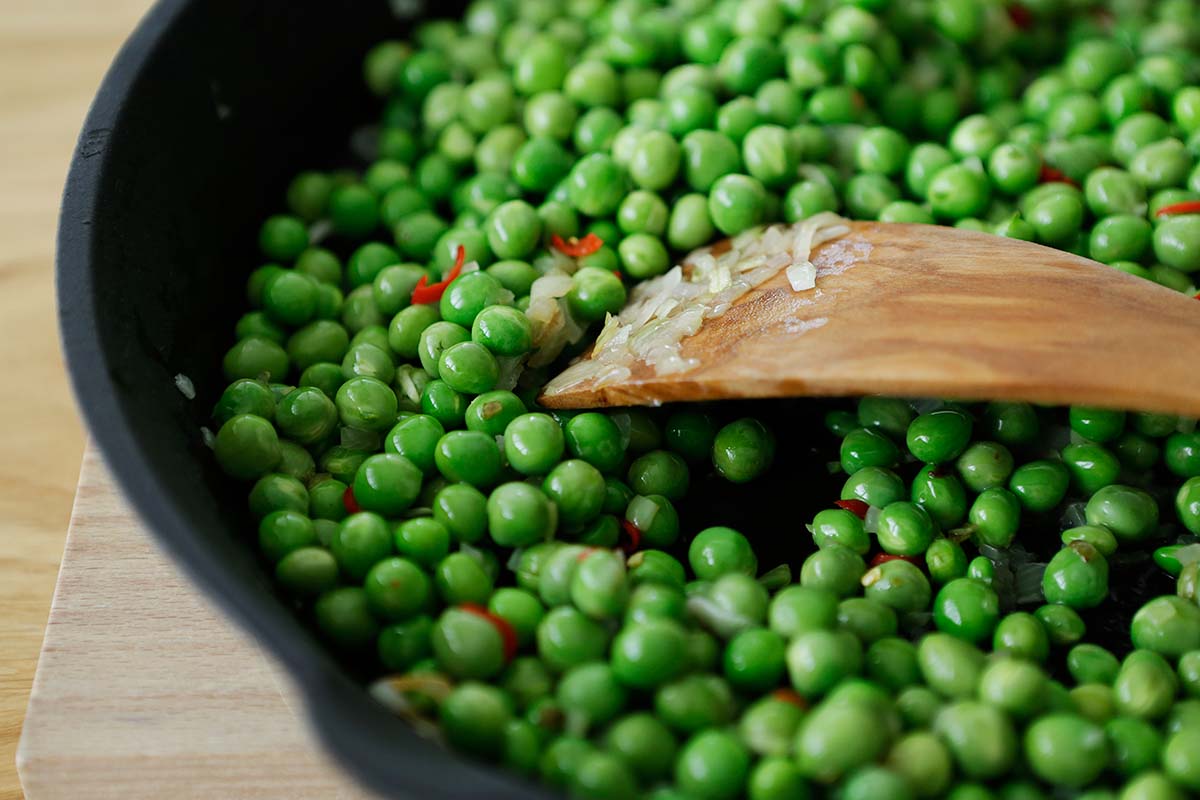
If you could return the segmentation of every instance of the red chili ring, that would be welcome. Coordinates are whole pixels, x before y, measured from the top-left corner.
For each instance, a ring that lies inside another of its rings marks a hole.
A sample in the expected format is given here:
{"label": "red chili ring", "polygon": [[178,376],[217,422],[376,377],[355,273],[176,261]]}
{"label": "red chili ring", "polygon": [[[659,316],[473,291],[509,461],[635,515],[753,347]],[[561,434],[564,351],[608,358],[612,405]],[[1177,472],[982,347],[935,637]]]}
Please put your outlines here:
{"label": "red chili ring", "polygon": [[1026,7],[1019,3],[1013,3],[1006,8],[1007,12],[1012,22],[1018,29],[1025,30],[1031,27],[1034,21],[1034,17],[1031,11]]}
{"label": "red chili ring", "polygon": [[455,264],[450,272],[443,280],[433,284],[428,284],[428,275],[422,275],[412,292],[411,297],[412,304],[430,304],[439,302],[446,288],[460,275],[465,264],[466,251],[464,245],[457,245]]}
{"label": "red chili ring", "polygon": [[870,560],[869,566],[873,568],[889,561],[900,560],[906,561],[915,566],[920,567],[920,563],[915,557],[909,556],[899,555],[884,553],[879,553]]}
{"label": "red chili ring", "polygon": [[1047,164],[1042,164],[1039,173],[1039,183],[1061,182],[1078,188],[1078,184],[1063,172]]}
{"label": "red chili ring", "polygon": [[1154,216],[1158,217],[1182,214],[1191,214],[1195,213],[1200,214],[1200,200],[1192,200],[1171,204],[1161,207]]}
{"label": "red chili ring", "polygon": [[778,700],[789,703],[807,711],[808,705],[804,698],[793,689],[785,688],[776,689],[771,696]]}
{"label": "red chili ring", "polygon": [[856,499],[836,500],[834,504],[838,507],[851,512],[864,521],[870,507],[866,502]]}
{"label": "red chili ring", "polygon": [[348,486],[344,492],[342,498],[344,507],[346,508],[347,512],[353,514],[358,513],[362,510],[356,499],[352,487]]}
{"label": "red chili ring", "polygon": [[622,549],[628,556],[640,549],[642,534],[641,530],[633,523],[627,519],[621,521],[621,526],[629,538],[629,541],[622,545]]}
{"label": "red chili ring", "polygon": [[565,240],[558,234],[551,235],[551,243],[553,247],[569,257],[580,258],[597,252],[604,244],[603,240],[594,233],[589,233],[581,239],[575,237]]}

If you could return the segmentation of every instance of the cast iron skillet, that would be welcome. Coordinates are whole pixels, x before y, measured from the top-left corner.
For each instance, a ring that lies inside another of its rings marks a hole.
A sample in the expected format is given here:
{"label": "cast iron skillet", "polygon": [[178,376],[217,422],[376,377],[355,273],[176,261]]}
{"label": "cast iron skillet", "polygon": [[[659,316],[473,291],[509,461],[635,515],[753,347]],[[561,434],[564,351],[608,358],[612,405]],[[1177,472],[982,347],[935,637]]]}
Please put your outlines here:
{"label": "cast iron skillet", "polygon": [[[406,27],[378,0],[160,0],[123,48],[103,82],[83,129],[66,186],[58,240],[57,284],[63,341],[75,390],[89,428],[129,502],[170,553],[222,607],[285,664],[305,694],[313,721],[328,748],[361,780],[389,797],[523,798],[548,796],[528,783],[464,760],[421,738],[374,703],[278,596],[241,533],[247,530],[244,492],[219,473],[199,431],[224,384],[219,367],[240,307],[258,220],[278,209],[287,178],[303,167],[334,166],[353,126],[379,114],[361,87],[360,59],[371,44],[388,36],[403,36]],[[186,400],[173,381],[178,373],[195,381],[196,401]],[[443,17],[461,12],[462,3],[437,0],[428,9]]]}
{"label": "cast iron skillet", "polygon": [[[116,59],[88,117],[68,179],[58,241],[58,292],[65,349],[80,404],[111,471],[149,528],[201,586],[287,666],[307,697],[309,710],[325,743],[357,777],[388,796],[417,798],[548,798],[544,789],[462,759],[421,738],[369,699],[356,676],[342,667],[276,592],[243,533],[254,530],[245,507],[245,490],[220,473],[199,432],[225,383],[220,367],[243,297],[259,221],[277,210],[287,181],[299,169],[340,167],[351,160],[343,149],[353,127],[379,116],[379,106],[361,88],[361,57],[373,42],[406,32],[382,0],[161,0]],[[787,561],[797,570],[812,542],[790,535],[838,491],[842,479],[824,469],[819,426],[791,424],[797,419],[820,419],[820,408],[756,401],[752,414],[777,419],[780,452],[808,454],[737,490],[713,475],[693,474],[693,491],[706,502],[681,507],[681,528],[693,531],[711,524],[735,524],[754,541],[764,567]],[[1173,591],[1172,581],[1141,552],[1113,562],[1114,602],[1085,615],[1091,639],[1122,653],[1129,649],[1129,619],[1146,599]],[[1029,540],[1042,542],[1048,560],[1058,545],[1058,518],[1051,514]],[[463,1],[428,0],[439,17],[460,14]],[[189,402],[174,385],[179,373],[194,381],[197,399]],[[425,0],[392,0],[422,8]]]}

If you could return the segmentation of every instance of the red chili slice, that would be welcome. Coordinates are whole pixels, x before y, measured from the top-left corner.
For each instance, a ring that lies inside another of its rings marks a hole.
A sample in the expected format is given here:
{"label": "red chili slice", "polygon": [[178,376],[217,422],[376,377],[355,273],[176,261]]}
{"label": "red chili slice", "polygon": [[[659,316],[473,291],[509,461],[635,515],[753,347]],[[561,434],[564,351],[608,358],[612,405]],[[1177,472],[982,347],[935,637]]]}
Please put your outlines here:
{"label": "red chili slice", "polygon": [[635,524],[628,520],[622,520],[622,527],[630,540],[622,545],[622,550],[629,555],[639,550],[642,536],[642,532]]}
{"label": "red chili slice", "polygon": [[613,274],[623,283],[624,279],[623,273],[619,270],[613,270]]}
{"label": "red chili slice", "polygon": [[354,495],[352,487],[347,487],[343,494],[343,503],[348,513],[354,514],[360,512],[361,508]]}
{"label": "red chili slice", "polygon": [[450,273],[443,280],[433,284],[427,284],[428,278],[423,275],[418,282],[411,295],[411,303],[416,304],[429,304],[439,302],[446,288],[460,275],[464,265],[466,255],[464,245],[458,245],[456,253],[456,261]]}
{"label": "red chili slice", "polygon": [[1161,207],[1156,213],[1156,217],[1184,214],[1200,214],[1200,200],[1186,201],[1172,204]]}
{"label": "red chili slice", "polygon": [[1007,12],[1014,25],[1019,29],[1024,30],[1029,28],[1033,25],[1034,19],[1032,12],[1026,7],[1018,3],[1013,3],[1007,7]]}
{"label": "red chili slice", "polygon": [[594,233],[590,233],[581,239],[574,237],[565,240],[557,234],[551,235],[551,242],[555,249],[570,257],[578,258],[593,254],[599,250],[604,244],[603,240]]}
{"label": "red chili slice", "polygon": [[856,499],[849,499],[835,501],[835,505],[856,515],[861,519],[865,520],[867,514],[869,509],[869,505],[863,501]]}
{"label": "red chili slice", "polygon": [[1078,184],[1061,171],[1044,163],[1039,171],[1039,183],[1059,182],[1068,184],[1078,188]]}
{"label": "red chili slice", "polygon": [[870,560],[869,567],[875,567],[881,564],[889,561],[900,560],[906,561],[918,567],[921,565],[915,557],[883,553],[879,553]]}
{"label": "red chili slice", "polygon": [[483,606],[473,603],[463,603],[458,606],[461,610],[484,619],[493,625],[502,638],[506,662],[512,660],[518,649],[518,642],[515,630],[509,622],[502,617],[491,612]]}
{"label": "red chili slice", "polygon": [[795,691],[787,688],[781,688],[774,691],[772,695],[775,699],[792,704],[802,709],[807,709],[808,705],[804,698]]}

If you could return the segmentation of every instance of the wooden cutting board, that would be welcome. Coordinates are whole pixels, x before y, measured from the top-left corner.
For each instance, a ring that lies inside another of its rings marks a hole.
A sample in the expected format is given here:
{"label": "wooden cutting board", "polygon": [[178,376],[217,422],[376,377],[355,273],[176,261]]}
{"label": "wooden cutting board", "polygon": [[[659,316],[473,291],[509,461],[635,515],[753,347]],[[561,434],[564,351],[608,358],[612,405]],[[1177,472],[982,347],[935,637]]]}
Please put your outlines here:
{"label": "wooden cutting board", "polygon": [[302,707],[285,675],[256,644],[212,607],[161,552],[124,502],[94,447],[85,453],[64,555],[17,756],[20,778],[28,800],[127,800],[198,799],[363,800],[373,797],[344,774],[320,750],[304,719],[290,709]]}

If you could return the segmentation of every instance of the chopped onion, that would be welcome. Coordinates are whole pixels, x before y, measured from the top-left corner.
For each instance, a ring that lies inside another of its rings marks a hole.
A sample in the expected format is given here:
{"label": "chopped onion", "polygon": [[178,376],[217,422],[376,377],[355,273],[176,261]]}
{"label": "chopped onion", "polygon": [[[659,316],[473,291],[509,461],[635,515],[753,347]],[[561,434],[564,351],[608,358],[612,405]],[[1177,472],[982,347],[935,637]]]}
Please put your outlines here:
{"label": "chopped onion", "polygon": [[1015,574],[1015,587],[1016,603],[1021,604],[1039,602],[1043,600],[1042,580],[1047,564],[1036,562],[1028,562],[1017,567]]}
{"label": "chopped onion", "polygon": [[1069,504],[1064,510],[1060,518],[1060,522],[1064,530],[1081,526],[1086,524],[1085,503],[1077,501]]}
{"label": "chopped onion", "polygon": [[1194,562],[1200,561],[1200,542],[1194,544],[1186,545],[1174,551],[1173,556],[1181,566],[1186,566]]}
{"label": "chopped onion", "polygon": [[311,245],[317,245],[321,243],[331,235],[334,231],[332,221],[327,218],[315,221],[309,228],[309,240]]}
{"label": "chopped onion", "polygon": [[[619,315],[607,317],[588,358],[580,359],[547,384],[547,391],[561,391],[589,382],[598,387],[627,378],[638,360],[660,375],[684,372],[697,368],[698,361],[680,356],[682,341],[697,332],[705,320],[723,314],[744,295],[784,271],[795,292],[815,289],[818,270],[809,258],[812,248],[849,232],[844,219],[827,211],[791,225],[749,229],[732,238],[729,250],[714,258],[712,247],[695,251],[665,274],[636,285]],[[535,282],[527,315],[534,324],[534,341],[539,350],[530,360],[531,365],[545,364],[559,353],[567,341],[576,341],[569,311],[552,306],[547,299],[555,295],[545,283],[556,276],[551,273]],[[787,330],[798,334],[817,326],[815,320],[796,320],[802,325]]]}
{"label": "chopped onion", "polygon": [[909,404],[914,410],[918,416],[937,410],[943,407],[944,403],[942,400],[934,398],[914,398],[909,400]]}
{"label": "chopped onion", "polygon": [[194,384],[186,375],[180,373],[175,376],[174,381],[176,388],[189,400],[193,400],[196,395]]}
{"label": "chopped onion", "polygon": [[811,262],[807,260],[801,263],[797,263],[790,266],[786,269],[786,274],[792,289],[797,292],[804,291],[815,288],[816,284],[816,268]]}
{"label": "chopped onion", "polygon": [[510,391],[516,387],[526,359],[525,355],[516,357],[501,357],[497,359],[499,367],[499,374],[496,384],[495,389]]}
{"label": "chopped onion", "polygon": [[878,522],[881,512],[881,508],[874,506],[869,506],[864,519],[864,528],[866,532],[874,534],[878,531]]}
{"label": "chopped onion", "polygon": [[703,627],[723,639],[727,639],[748,628],[753,627],[753,621],[731,611],[702,594],[692,594],[686,601],[687,613]]}
{"label": "chopped onion", "polygon": [[513,572],[517,571],[524,553],[524,548],[514,548],[505,564],[507,569]]}

